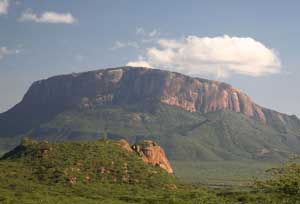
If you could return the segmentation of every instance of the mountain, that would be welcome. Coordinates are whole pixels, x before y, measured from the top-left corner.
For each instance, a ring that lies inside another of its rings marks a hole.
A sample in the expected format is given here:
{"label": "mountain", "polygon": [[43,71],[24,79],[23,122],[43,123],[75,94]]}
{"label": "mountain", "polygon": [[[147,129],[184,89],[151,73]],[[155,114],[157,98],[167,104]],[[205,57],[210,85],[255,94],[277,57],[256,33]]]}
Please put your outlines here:
{"label": "mountain", "polygon": [[[161,144],[174,167],[176,173],[189,166],[183,162],[200,163],[215,161],[259,161],[266,162],[281,161],[300,151],[300,122],[297,117],[288,115],[262,107],[252,101],[250,97],[237,88],[225,83],[198,78],[194,78],[177,73],[155,69],[122,67],[52,77],[48,79],[35,82],[31,86],[21,102],[6,112],[0,114],[0,147],[3,152],[13,148],[23,136],[27,136],[40,140],[58,141],[73,140],[96,140],[100,138],[119,139],[125,139],[132,143],[144,140],[153,140]],[[197,172],[199,167],[194,167]]]}

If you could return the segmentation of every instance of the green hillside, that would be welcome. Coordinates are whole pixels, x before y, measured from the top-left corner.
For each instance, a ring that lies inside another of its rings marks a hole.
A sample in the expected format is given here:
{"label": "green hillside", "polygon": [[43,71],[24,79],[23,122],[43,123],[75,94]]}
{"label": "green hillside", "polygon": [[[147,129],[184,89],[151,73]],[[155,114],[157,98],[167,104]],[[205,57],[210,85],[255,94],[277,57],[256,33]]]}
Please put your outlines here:
{"label": "green hillside", "polygon": [[27,135],[41,140],[46,139],[52,141],[77,140],[95,140],[105,136],[111,139],[126,139],[131,143],[145,139],[152,139],[159,142],[163,147],[171,160],[196,161],[194,160],[205,161],[238,160],[246,159],[279,161],[291,155],[291,150],[283,141],[284,135],[273,128],[262,123],[251,119],[241,114],[228,111],[221,111],[207,114],[193,113],[178,108],[165,105],[157,104],[145,110],[141,107],[135,106],[102,106],[98,108],[90,109],[66,111],[60,114],[50,121],[41,125],[37,128],[32,129]]}
{"label": "green hillside", "polygon": [[299,165],[294,164],[283,167],[272,169],[273,178],[266,181],[253,181],[247,186],[242,186],[227,188],[209,188],[198,185],[184,184],[177,180],[174,175],[168,173],[159,167],[144,163],[140,157],[134,152],[130,152],[122,147],[118,141],[105,140],[90,142],[69,142],[49,143],[45,141],[39,142],[29,139],[24,139],[21,144],[0,159],[0,203],[7,204],[80,204],[84,203],[91,204],[161,204],[193,204],[197,203],[206,204],[256,204],[260,203],[269,204],[295,203],[299,202]]}
{"label": "green hillside", "polygon": [[[174,167],[176,175],[184,180],[205,182],[213,177],[220,179],[222,184],[222,176],[225,183],[230,180],[249,180],[254,176],[261,177],[264,169],[293,156],[290,146],[284,143],[285,135],[274,128],[255,120],[249,118],[241,114],[229,111],[222,111],[206,114],[196,113],[192,113],[179,108],[161,104],[149,103],[144,106],[140,105],[117,106],[109,105],[96,107],[92,109],[78,109],[65,111],[55,117],[51,120],[31,130],[25,135],[20,135],[19,137],[28,136],[38,140],[61,141],[71,140],[72,141],[92,141],[100,138],[119,139],[125,138],[131,143],[141,140],[148,139],[154,140],[159,142],[165,150]],[[2,147],[12,146],[18,143],[18,136],[13,139],[5,138],[0,141],[5,144]],[[217,170],[226,169],[225,173],[217,174],[211,174],[211,172],[221,172]],[[216,169],[213,171],[209,171],[203,174],[204,169],[210,168]],[[248,162],[253,163],[252,168],[248,168]]]}
{"label": "green hillside", "polygon": [[[136,153],[132,152],[130,153],[120,147],[117,142],[110,141],[106,140],[93,142],[69,142],[57,143],[39,142],[32,140],[26,139],[16,148],[2,157],[0,161],[0,203],[22,204],[33,203],[44,203],[48,204],[57,203],[158,203],[160,202],[167,203],[193,203],[197,202],[210,203],[215,203],[217,199],[214,193],[212,193],[202,188],[197,189],[179,184],[175,177],[156,166],[144,163]],[[188,197],[191,201],[185,201]]]}
{"label": "green hillside", "polygon": [[23,139],[22,143],[13,150],[5,154],[1,160],[17,162],[23,166],[25,172],[30,169],[28,180],[41,180],[44,184],[63,183],[94,183],[100,180],[105,183],[125,183],[138,184],[163,187],[166,184],[173,184],[175,180],[161,169],[157,167],[144,163],[138,155],[133,152],[129,152],[122,148],[118,142],[106,140],[91,142],[71,142],[57,143],[39,142],[29,139]]}

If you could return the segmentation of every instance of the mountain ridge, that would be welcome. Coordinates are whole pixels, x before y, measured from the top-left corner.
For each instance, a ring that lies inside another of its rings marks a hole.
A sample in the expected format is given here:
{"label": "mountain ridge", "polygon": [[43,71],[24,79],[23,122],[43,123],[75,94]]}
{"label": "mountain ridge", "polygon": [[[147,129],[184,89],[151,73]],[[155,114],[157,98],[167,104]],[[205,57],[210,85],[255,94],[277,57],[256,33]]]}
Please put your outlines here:
{"label": "mountain ridge", "polygon": [[111,103],[111,104],[134,103],[137,101],[150,100],[155,100],[168,105],[179,107],[191,112],[197,112],[206,113],[221,110],[228,110],[240,113],[259,121],[271,124],[275,121],[284,126],[287,120],[292,120],[296,123],[300,124],[299,119],[294,115],[290,115],[259,106],[246,94],[240,90],[226,83],[199,78],[194,78],[178,73],[154,69],[131,67],[120,67],[70,74],[56,76],[34,82],[24,96],[21,102],[9,110],[0,115],[0,120],[2,115],[13,114],[16,112],[24,111],[22,106],[35,106],[36,109],[39,106],[47,106],[51,105],[54,110],[49,110],[46,114],[52,115],[62,110],[76,106],[83,108],[90,108],[95,105]]}

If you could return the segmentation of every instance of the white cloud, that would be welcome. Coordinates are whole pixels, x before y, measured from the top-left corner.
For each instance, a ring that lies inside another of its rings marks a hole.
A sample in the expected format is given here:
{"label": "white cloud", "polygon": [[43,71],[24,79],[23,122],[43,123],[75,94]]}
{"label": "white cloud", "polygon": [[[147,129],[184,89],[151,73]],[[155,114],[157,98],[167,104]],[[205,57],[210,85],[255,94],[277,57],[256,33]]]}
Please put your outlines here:
{"label": "white cloud", "polygon": [[141,59],[141,60],[130,62],[129,62],[125,65],[129,66],[136,67],[141,67],[152,68],[150,64],[148,62]]}
{"label": "white cloud", "polygon": [[120,49],[126,47],[132,47],[137,49],[138,47],[139,49],[139,44],[136,42],[135,41],[131,42],[124,42],[116,41],[113,47],[109,48],[112,50],[115,50]]}
{"label": "white cloud", "polygon": [[9,0],[0,0],[0,15],[2,15],[7,14],[9,6]]}
{"label": "white cloud", "polygon": [[137,61],[133,61],[129,62],[126,64],[127,66],[138,67],[152,68],[152,66],[145,60],[143,56],[139,55],[141,56],[138,56],[138,60]]}
{"label": "white cloud", "polygon": [[30,21],[38,23],[42,23],[63,24],[72,24],[76,22],[77,21],[73,16],[71,13],[59,13],[48,11],[40,15],[35,14],[33,11],[29,10],[26,10],[19,19],[19,21]]}
{"label": "white cloud", "polygon": [[126,65],[137,66],[155,67],[192,75],[210,75],[218,78],[223,77],[227,77],[233,74],[237,74],[253,76],[260,76],[272,74],[280,72],[281,63],[275,51],[267,47],[263,44],[249,37],[232,37],[225,35],[218,37],[205,37],[189,36],[179,40],[161,39],[157,41],[158,46],[146,49],[146,54],[135,61],[130,62]]}

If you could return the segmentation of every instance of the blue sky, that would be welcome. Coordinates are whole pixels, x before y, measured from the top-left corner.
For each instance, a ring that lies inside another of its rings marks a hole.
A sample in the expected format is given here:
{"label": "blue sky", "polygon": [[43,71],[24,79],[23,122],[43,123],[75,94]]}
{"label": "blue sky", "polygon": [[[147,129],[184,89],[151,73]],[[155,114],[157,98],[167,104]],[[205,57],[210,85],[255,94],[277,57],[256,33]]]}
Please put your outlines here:
{"label": "blue sky", "polygon": [[299,41],[300,31],[299,23],[300,15],[300,1],[273,1],[269,0],[261,1],[200,1],[181,1],[111,0],[107,1],[91,0],[54,1],[46,0],[0,0],[0,113],[19,102],[32,82],[55,75],[124,65],[130,62],[145,62],[155,67],[177,71],[206,78],[215,79],[227,82],[245,91],[258,104],[284,112],[300,116],[300,93],[298,89],[300,85],[300,72]]}

